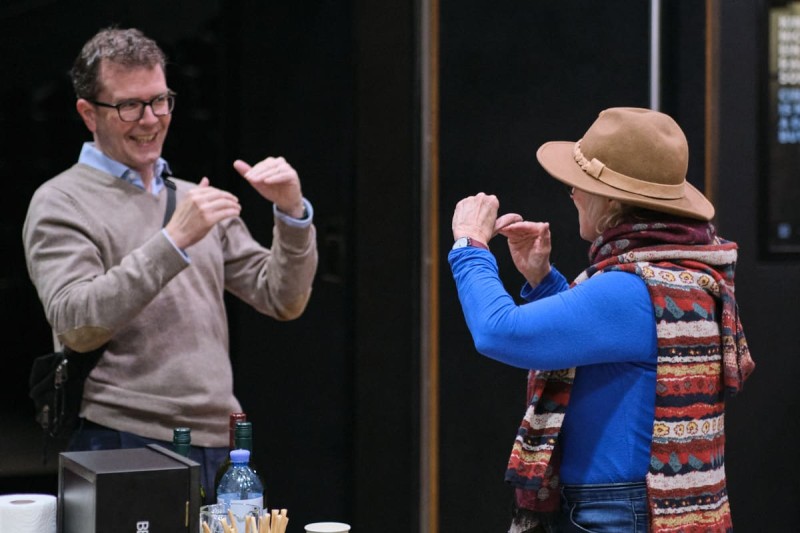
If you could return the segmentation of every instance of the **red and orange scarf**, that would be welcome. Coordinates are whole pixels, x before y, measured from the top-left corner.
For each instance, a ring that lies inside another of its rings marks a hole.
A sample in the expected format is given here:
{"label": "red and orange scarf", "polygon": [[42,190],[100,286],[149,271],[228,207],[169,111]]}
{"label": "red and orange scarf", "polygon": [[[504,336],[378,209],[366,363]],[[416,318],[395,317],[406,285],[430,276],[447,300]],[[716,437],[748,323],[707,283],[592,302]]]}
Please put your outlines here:
{"label": "red and orange scarf", "polygon": [[[724,393],[737,393],[754,367],[739,319],[733,284],[737,247],[734,243],[718,239],[710,223],[665,217],[661,220],[621,225],[606,231],[590,248],[591,266],[573,281],[575,285],[603,272],[622,271],[638,275],[645,281],[653,303],[657,323],[658,341],[657,391],[650,464],[647,481],[652,533],[722,532],[732,529],[724,472]],[[562,419],[567,410],[575,368],[558,371],[530,371],[528,382],[528,407],[515,440],[505,479],[516,487],[517,507],[543,515],[559,512],[559,436]]]}

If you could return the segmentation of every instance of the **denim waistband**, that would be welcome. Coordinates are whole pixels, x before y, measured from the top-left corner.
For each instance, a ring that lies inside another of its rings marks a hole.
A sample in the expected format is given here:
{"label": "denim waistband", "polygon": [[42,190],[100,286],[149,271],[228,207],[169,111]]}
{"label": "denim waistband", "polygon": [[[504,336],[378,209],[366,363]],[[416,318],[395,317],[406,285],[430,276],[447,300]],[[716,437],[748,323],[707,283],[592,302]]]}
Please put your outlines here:
{"label": "denim waistband", "polygon": [[645,482],[630,482],[628,483],[596,484],[572,485],[565,485],[561,487],[562,496],[567,500],[575,502],[578,501],[592,501],[629,500],[647,497]]}

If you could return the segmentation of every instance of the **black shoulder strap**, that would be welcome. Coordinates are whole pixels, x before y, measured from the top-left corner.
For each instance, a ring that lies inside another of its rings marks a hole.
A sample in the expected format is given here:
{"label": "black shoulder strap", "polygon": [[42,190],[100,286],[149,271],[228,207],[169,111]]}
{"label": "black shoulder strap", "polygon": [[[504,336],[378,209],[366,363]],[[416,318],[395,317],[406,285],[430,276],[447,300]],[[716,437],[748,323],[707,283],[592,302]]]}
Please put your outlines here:
{"label": "black shoulder strap", "polygon": [[163,221],[162,227],[165,227],[171,218],[173,214],[175,209],[176,199],[176,184],[172,181],[165,175],[163,177],[164,181],[167,191],[167,203],[165,215]]}

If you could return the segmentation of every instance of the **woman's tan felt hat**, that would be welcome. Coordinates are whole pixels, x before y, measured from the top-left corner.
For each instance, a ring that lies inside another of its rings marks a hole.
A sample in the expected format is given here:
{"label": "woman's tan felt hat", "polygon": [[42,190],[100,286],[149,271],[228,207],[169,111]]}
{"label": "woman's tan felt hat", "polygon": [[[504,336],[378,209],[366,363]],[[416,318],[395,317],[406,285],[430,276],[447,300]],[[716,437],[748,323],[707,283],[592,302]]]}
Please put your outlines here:
{"label": "woman's tan felt hat", "polygon": [[644,108],[611,108],[602,111],[580,141],[575,142],[561,141],[546,142],[537,150],[537,158],[544,169],[556,179],[583,191],[658,211],[703,220],[712,220],[715,208],[702,193],[686,181],[688,162],[688,146],[686,138],[678,124],[666,114]]}

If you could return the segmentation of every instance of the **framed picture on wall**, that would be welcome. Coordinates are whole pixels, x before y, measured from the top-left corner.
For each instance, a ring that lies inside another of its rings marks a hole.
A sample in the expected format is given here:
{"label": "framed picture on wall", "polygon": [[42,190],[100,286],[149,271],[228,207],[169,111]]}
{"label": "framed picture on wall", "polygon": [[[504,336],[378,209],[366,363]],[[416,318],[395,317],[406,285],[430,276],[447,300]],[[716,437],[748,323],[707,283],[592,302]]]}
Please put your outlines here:
{"label": "framed picture on wall", "polygon": [[800,256],[800,1],[784,0],[771,0],[768,5],[766,51],[768,55],[766,79],[761,138],[763,154],[760,221],[762,240],[762,251],[768,256]]}

